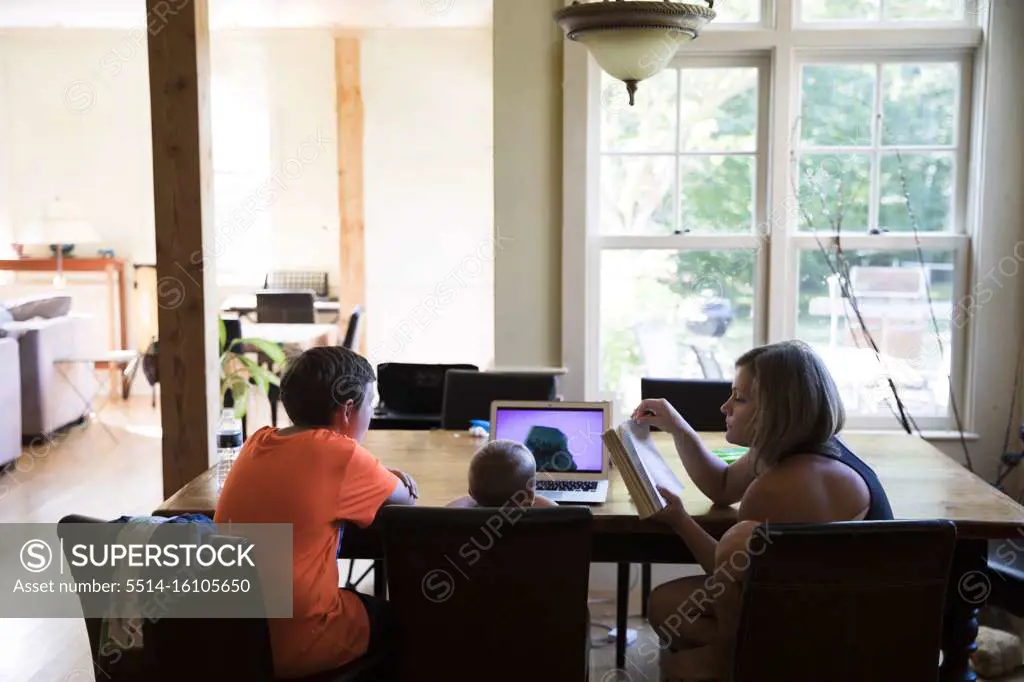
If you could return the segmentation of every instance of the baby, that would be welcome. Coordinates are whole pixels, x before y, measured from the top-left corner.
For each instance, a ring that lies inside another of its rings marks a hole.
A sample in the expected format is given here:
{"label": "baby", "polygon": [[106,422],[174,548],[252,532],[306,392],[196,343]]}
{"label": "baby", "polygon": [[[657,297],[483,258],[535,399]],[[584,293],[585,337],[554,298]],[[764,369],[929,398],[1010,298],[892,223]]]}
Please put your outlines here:
{"label": "baby", "polygon": [[468,479],[469,495],[454,500],[447,505],[453,507],[501,507],[511,502],[521,507],[557,507],[556,503],[536,494],[536,463],[531,451],[522,444],[511,440],[495,440],[487,444],[475,453],[470,463]]}

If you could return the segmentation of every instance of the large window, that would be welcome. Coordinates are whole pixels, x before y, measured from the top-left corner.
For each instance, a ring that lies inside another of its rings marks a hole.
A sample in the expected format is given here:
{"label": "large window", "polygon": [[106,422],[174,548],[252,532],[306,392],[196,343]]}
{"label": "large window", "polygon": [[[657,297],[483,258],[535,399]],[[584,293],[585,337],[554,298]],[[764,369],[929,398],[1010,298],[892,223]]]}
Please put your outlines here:
{"label": "large window", "polygon": [[[761,60],[714,60],[668,69],[646,83],[637,107],[606,105],[601,116],[600,211],[601,254],[600,259],[600,390],[620,405],[639,400],[640,376],[699,376],[730,377],[733,361],[762,335],[755,328],[755,297],[766,261],[759,257],[756,227],[764,201],[764,129],[761,112],[766,107],[765,68]],[[601,92],[616,92],[623,86],[604,74]],[[615,102],[615,98],[604,94],[602,102]]]}
{"label": "large window", "polygon": [[967,264],[972,230],[968,217],[973,51],[981,37],[963,0],[722,0],[719,25],[679,53],[670,68],[641,84],[633,108],[625,102],[624,86],[589,64],[589,169],[586,228],[582,232],[585,336],[586,397],[612,399],[622,415],[639,400],[641,377],[732,378],[737,357],[753,346],[789,337],[808,341],[826,360],[839,384],[853,427],[952,429],[953,401],[963,401],[963,333],[954,305],[969,289]]}

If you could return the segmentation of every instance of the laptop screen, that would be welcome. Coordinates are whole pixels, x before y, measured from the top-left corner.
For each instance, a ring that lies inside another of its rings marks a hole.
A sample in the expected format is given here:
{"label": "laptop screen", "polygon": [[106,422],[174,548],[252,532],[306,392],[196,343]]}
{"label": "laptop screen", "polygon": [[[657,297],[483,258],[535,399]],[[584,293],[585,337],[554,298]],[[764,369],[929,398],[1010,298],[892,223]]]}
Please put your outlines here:
{"label": "laptop screen", "polygon": [[522,442],[535,456],[538,471],[565,473],[575,472],[592,474],[602,472],[603,448],[602,434],[605,428],[604,411],[601,407],[557,409],[546,408],[498,407],[495,416],[495,423],[491,425],[494,439],[501,440],[507,439]]}

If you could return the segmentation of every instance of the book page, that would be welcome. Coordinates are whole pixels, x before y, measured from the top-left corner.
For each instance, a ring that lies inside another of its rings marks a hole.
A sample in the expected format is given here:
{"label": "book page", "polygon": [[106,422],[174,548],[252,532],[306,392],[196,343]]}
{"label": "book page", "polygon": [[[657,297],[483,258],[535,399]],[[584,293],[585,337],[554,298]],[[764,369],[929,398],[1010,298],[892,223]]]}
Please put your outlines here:
{"label": "book page", "polygon": [[[653,486],[660,486],[681,497],[684,488],[683,484],[665,461],[652,438],[649,427],[629,420],[620,425],[619,432],[623,440],[634,448],[642,466]],[[655,489],[657,499],[664,507],[664,501]]]}

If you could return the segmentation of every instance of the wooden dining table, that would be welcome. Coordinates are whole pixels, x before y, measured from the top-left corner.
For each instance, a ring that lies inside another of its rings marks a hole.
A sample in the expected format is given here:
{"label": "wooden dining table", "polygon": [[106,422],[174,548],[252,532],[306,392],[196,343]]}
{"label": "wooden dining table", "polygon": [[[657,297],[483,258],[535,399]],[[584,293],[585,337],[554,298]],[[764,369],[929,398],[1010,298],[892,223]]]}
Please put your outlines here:
{"label": "wooden dining table", "polygon": [[[888,495],[896,520],[952,520],[957,526],[957,546],[947,594],[940,679],[944,682],[974,680],[969,664],[977,633],[977,616],[983,600],[961,588],[963,579],[985,575],[989,541],[1024,536],[1024,508],[921,438],[908,434],[849,433],[841,436],[851,450],[875,470]],[[473,453],[487,440],[461,431],[402,431],[370,430],[362,444],[387,466],[408,472],[417,482],[420,506],[442,506],[466,494],[468,466]],[[630,563],[696,563],[685,544],[661,522],[640,519],[619,473],[612,469],[606,503],[590,507],[594,516],[592,562],[618,563],[619,632],[624,634]],[[736,507],[715,506],[691,481],[676,453],[670,436],[655,432],[655,442],[685,487],[681,498],[689,514],[714,537],[719,537],[736,522]],[[198,513],[213,517],[217,496],[214,468],[209,469],[165,501],[155,513],[159,515]],[[346,529],[341,555],[354,559],[383,559],[382,547],[375,527]],[[702,440],[711,449],[727,446],[722,433],[703,433]],[[386,584],[381,561],[377,561],[375,589],[382,590]],[[625,644],[624,637],[617,644],[616,666],[624,666]]]}

